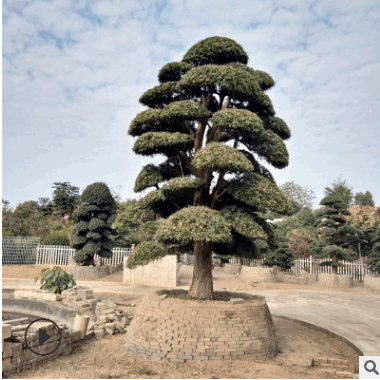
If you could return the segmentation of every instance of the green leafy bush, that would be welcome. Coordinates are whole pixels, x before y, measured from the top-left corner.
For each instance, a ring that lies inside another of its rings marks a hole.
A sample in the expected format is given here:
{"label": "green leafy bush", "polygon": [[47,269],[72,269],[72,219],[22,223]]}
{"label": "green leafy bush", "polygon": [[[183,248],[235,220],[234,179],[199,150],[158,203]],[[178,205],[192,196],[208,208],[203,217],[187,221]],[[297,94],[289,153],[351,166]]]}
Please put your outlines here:
{"label": "green leafy bush", "polygon": [[49,245],[66,246],[70,246],[70,240],[66,232],[62,231],[63,232],[53,232],[47,235],[41,237],[41,245]]}
{"label": "green leafy bush", "polygon": [[[73,275],[70,275],[61,268],[56,266],[52,269],[45,269],[41,271],[41,284],[40,290],[47,290],[54,293],[59,294],[64,290],[74,287],[76,283]],[[33,282],[37,282],[39,276],[37,276]]]}

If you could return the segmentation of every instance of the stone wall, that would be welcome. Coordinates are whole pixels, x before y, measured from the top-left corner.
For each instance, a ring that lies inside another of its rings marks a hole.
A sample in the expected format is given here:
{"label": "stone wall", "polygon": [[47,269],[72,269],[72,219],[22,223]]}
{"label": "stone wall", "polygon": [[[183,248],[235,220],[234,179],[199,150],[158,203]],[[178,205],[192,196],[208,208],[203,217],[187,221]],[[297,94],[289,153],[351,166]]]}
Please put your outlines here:
{"label": "stone wall", "polygon": [[369,276],[365,276],[364,279],[364,287],[374,291],[380,293],[380,277]]}
{"label": "stone wall", "polygon": [[321,273],[319,274],[318,275],[318,285],[322,286],[331,287],[353,287],[354,285],[352,276],[348,275],[342,275],[326,273]]}
{"label": "stone wall", "polygon": [[110,270],[108,266],[99,267],[91,266],[68,266],[66,272],[69,274],[73,274],[75,280],[92,280],[104,277],[110,274]]}
{"label": "stone wall", "polygon": [[140,266],[132,270],[126,267],[128,257],[124,257],[124,275],[123,282],[127,284],[141,286],[164,287],[171,287],[175,288],[177,285],[177,259],[176,255],[168,255],[160,259],[158,259],[146,265]]}
{"label": "stone wall", "polygon": [[242,279],[247,280],[253,282],[275,282],[274,269],[270,268],[258,267],[254,267],[242,266],[242,268],[239,277]]}
{"label": "stone wall", "polygon": [[180,279],[192,279],[194,270],[194,265],[189,265],[182,263],[177,263],[177,278]]}
{"label": "stone wall", "polygon": [[160,291],[145,297],[140,304],[126,335],[126,347],[130,353],[147,357],[151,359],[176,362],[234,359],[241,359],[248,356],[251,360],[272,358],[278,354],[278,348],[272,318],[264,297],[250,295],[239,293],[230,293],[231,301],[202,301],[179,299],[178,295],[185,295],[186,291],[172,291]]}
{"label": "stone wall", "polygon": [[305,271],[301,271],[301,272],[300,276],[296,276],[291,272],[283,272],[277,269],[276,268],[273,272],[274,276],[274,281],[277,282],[281,282],[289,284],[316,284],[317,282],[317,275],[309,273]]}
{"label": "stone wall", "polygon": [[[3,377],[29,369],[34,368],[44,361],[60,355],[67,355],[71,353],[72,349],[81,339],[81,331],[69,330],[65,324],[58,324],[62,334],[62,340],[58,349],[52,354],[43,356],[35,354],[28,349],[25,343],[25,332],[28,325],[11,326],[3,323],[3,329],[2,370]],[[40,321],[33,324],[28,330],[26,340],[29,346],[32,350],[41,354],[46,354],[57,348],[57,342],[60,338],[60,334],[54,324],[50,322],[44,322]],[[39,330],[40,328],[47,333],[50,337],[49,341],[45,344],[39,346]]]}
{"label": "stone wall", "polygon": [[224,267],[224,272],[227,274],[239,275],[241,271],[242,267],[241,265],[225,264]]}

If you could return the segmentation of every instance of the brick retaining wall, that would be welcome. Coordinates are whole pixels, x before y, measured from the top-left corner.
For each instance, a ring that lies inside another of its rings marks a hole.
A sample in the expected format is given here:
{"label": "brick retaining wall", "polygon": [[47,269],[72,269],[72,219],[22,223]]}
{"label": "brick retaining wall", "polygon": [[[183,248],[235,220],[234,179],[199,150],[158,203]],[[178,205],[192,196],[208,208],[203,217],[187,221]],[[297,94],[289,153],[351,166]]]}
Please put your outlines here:
{"label": "brick retaining wall", "polygon": [[225,264],[224,267],[224,271],[226,274],[230,274],[239,275],[239,274],[241,271],[242,267],[241,265]]}
{"label": "brick retaining wall", "polygon": [[[10,326],[3,323],[3,331],[7,333],[5,336],[3,332],[2,366],[2,371],[3,377],[29,369],[34,368],[45,360],[61,355],[67,355],[71,353],[72,348],[81,338],[81,332],[78,330],[69,330],[65,324],[58,324],[62,334],[62,340],[58,349],[52,354],[43,356],[35,354],[27,348],[25,341],[25,331],[29,325]],[[50,322],[35,322],[28,330],[26,341],[32,350],[41,354],[47,354],[57,347],[57,342],[60,338],[60,334],[54,324]],[[39,346],[39,328],[47,332],[50,337],[48,343]]]}
{"label": "brick retaining wall", "polygon": [[140,266],[132,270],[126,267],[128,257],[124,257],[124,270],[123,283],[141,286],[164,287],[171,287],[175,288],[177,285],[177,259],[176,255],[168,255],[160,259],[158,259],[145,265]]}
{"label": "brick retaining wall", "polygon": [[164,291],[144,297],[128,330],[126,338],[126,347],[130,353],[147,357],[151,359],[174,362],[178,362],[249,358],[254,359],[264,359],[276,357],[278,351],[277,342],[270,312],[264,297],[230,293],[231,297],[243,298],[242,303],[229,301],[197,301],[169,297],[165,298]]}
{"label": "brick retaining wall", "polygon": [[177,263],[177,278],[190,279],[192,279],[194,270],[194,265],[189,265],[182,263]]}
{"label": "brick retaining wall", "polygon": [[253,267],[243,266],[240,273],[240,278],[254,282],[275,282],[274,271],[275,270],[271,268],[257,267]]}
{"label": "brick retaining wall", "polygon": [[68,266],[66,272],[69,274],[73,274],[75,280],[92,280],[104,277],[110,274],[110,270],[108,266],[99,267],[91,266]]}
{"label": "brick retaining wall", "polygon": [[353,281],[353,279],[351,275],[345,275],[326,273],[322,273],[318,274],[318,285],[320,285],[328,287],[352,287],[354,286]]}
{"label": "brick retaining wall", "polygon": [[372,290],[376,292],[380,292],[380,277],[369,276],[365,276],[364,279],[364,287]]}

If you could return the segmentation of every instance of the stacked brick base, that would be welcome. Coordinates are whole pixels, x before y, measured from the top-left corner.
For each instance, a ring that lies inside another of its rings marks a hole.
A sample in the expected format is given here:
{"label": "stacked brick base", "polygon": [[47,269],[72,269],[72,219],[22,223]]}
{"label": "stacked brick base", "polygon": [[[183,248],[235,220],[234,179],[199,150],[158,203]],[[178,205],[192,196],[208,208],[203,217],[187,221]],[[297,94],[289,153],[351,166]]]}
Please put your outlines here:
{"label": "stacked brick base", "polygon": [[198,301],[167,297],[168,291],[160,291],[143,299],[129,328],[126,337],[127,350],[131,353],[147,357],[151,359],[175,362],[180,362],[231,359],[240,359],[248,357],[252,359],[264,359],[273,358],[279,352],[271,315],[264,297],[230,293],[231,297],[243,297],[233,303],[229,301]]}

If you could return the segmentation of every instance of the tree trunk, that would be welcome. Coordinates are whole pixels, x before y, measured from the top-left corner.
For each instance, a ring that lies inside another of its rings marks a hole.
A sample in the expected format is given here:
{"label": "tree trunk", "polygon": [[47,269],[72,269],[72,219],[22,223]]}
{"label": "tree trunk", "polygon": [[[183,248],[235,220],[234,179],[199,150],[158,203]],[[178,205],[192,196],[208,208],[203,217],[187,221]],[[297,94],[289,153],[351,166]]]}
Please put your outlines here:
{"label": "tree trunk", "polygon": [[189,291],[189,295],[193,298],[205,300],[210,300],[214,299],[213,289],[212,266],[212,253],[208,243],[203,241],[194,241],[194,254],[195,258],[194,265],[194,271],[193,275],[192,284]]}
{"label": "tree trunk", "polygon": [[242,266],[243,264],[242,257],[238,257],[238,265]]}

